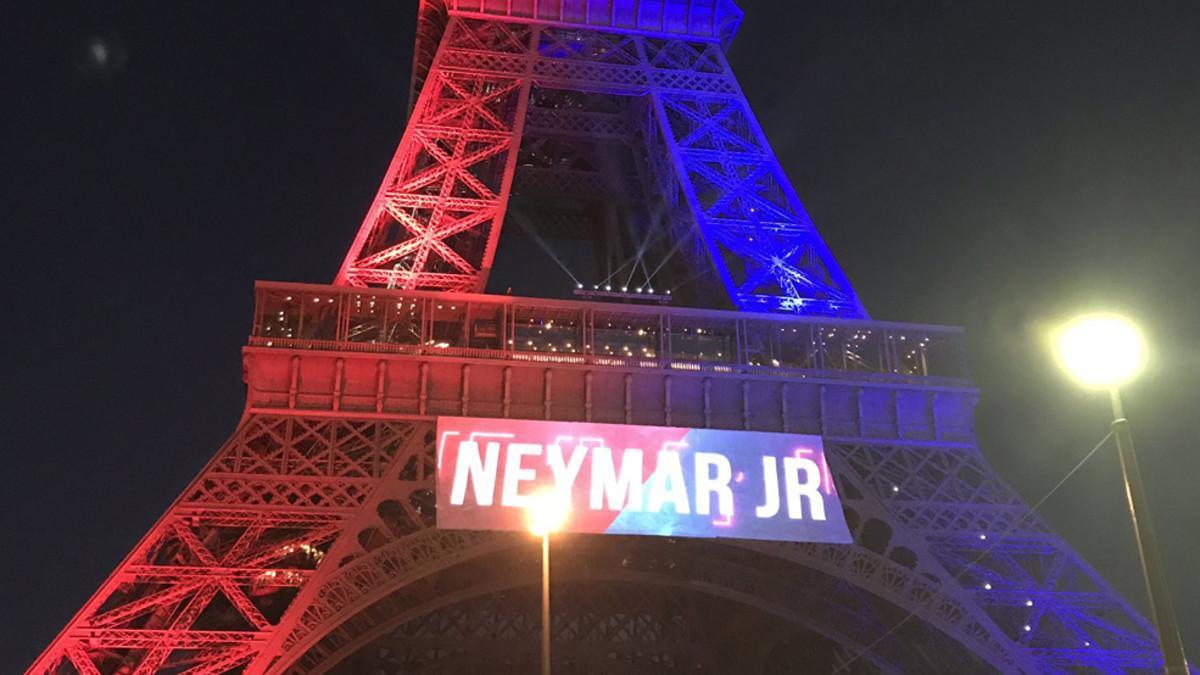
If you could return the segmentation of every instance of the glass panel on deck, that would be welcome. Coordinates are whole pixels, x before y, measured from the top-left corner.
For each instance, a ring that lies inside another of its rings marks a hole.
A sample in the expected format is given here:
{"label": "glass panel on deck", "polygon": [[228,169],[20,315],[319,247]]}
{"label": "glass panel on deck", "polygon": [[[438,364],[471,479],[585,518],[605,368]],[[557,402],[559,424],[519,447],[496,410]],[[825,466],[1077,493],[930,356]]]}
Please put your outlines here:
{"label": "glass panel on deck", "polygon": [[392,344],[419,345],[422,340],[422,322],[424,301],[413,298],[389,296],[386,305],[387,314],[383,335],[383,341]]}
{"label": "glass panel on deck", "polygon": [[929,376],[963,378],[968,376],[965,355],[963,349],[962,334],[954,331],[945,330],[927,332],[922,336],[923,354],[926,366],[925,374]]}
{"label": "glass panel on deck", "polygon": [[583,350],[582,310],[551,307],[518,307],[514,309],[513,343],[511,346],[514,351],[529,351],[572,354],[581,354]]}
{"label": "glass panel on deck", "polygon": [[593,341],[592,352],[598,356],[629,358],[658,358],[660,349],[660,316],[655,314],[626,313],[598,311],[593,314]]}
{"label": "glass panel on deck", "polygon": [[469,321],[469,347],[476,349],[498,350],[503,349],[503,321],[504,305],[472,302],[468,313]]}
{"label": "glass panel on deck", "polygon": [[347,340],[353,342],[377,343],[383,341],[387,299],[379,297],[373,294],[355,293],[349,295]]}
{"label": "glass panel on deck", "polygon": [[833,341],[841,357],[842,369],[850,371],[858,371],[876,373],[886,372],[887,359],[884,342],[885,331],[864,325],[858,326],[851,325],[838,328]]}
{"label": "glass panel on deck", "polygon": [[259,337],[285,339],[298,337],[300,320],[300,294],[284,290],[264,290],[260,292],[259,324],[256,328],[255,335]]}
{"label": "glass panel on deck", "polygon": [[705,317],[672,316],[670,320],[669,345],[671,359],[694,361],[736,363],[738,359],[737,349],[736,324],[733,319],[717,319]]}
{"label": "glass panel on deck", "polygon": [[466,316],[468,306],[467,302],[462,302],[439,300],[431,300],[430,311],[432,315],[431,334],[427,341],[427,346],[435,348],[455,348],[467,346]]}
{"label": "glass panel on deck", "polygon": [[324,341],[334,341],[338,339],[337,329],[339,308],[338,297],[336,293],[320,293],[306,292],[301,295],[301,309],[300,338],[307,340]]}
{"label": "glass panel on deck", "polygon": [[746,323],[746,364],[752,366],[774,368],[814,369],[818,367],[818,347],[817,334],[820,328],[808,323],[752,321]]}
{"label": "glass panel on deck", "polygon": [[894,359],[892,372],[903,375],[922,376],[963,377],[966,375],[961,347],[961,335],[950,331],[933,331],[921,329],[890,330]]}
{"label": "glass panel on deck", "polygon": [[890,372],[894,374],[907,375],[921,375],[925,372],[924,347],[918,332],[892,329],[888,331],[888,343],[892,354],[890,366]]}

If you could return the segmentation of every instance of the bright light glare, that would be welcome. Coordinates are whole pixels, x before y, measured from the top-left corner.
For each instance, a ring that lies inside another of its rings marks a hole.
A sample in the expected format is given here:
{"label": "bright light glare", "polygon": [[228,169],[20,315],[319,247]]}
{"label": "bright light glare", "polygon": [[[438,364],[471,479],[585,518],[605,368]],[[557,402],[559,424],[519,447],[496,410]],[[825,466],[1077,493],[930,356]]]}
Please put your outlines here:
{"label": "bright light glare", "polygon": [[1077,380],[1087,387],[1106,388],[1115,387],[1137,375],[1145,365],[1146,357],[1145,343],[1140,328],[1127,318],[1110,314],[1093,314],[1076,318],[1057,331],[1056,344],[1061,365]]}
{"label": "bright light glare", "polygon": [[560,490],[548,489],[531,496],[531,502],[526,511],[526,524],[531,534],[540,537],[559,531],[566,524],[571,508],[569,495]]}

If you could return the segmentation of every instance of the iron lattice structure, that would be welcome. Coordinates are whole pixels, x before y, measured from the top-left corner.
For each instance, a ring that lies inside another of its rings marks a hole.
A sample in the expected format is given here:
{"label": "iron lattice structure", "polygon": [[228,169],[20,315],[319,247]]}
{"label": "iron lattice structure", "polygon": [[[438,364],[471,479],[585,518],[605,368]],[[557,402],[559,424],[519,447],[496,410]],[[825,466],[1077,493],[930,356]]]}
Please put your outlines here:
{"label": "iron lattice structure", "polygon": [[[958,329],[871,322],[809,222],[759,130],[721,52],[741,14],[722,0],[548,2],[463,0],[422,4],[413,83],[421,93],[394,162],[334,286],[259,283],[250,344],[245,349],[246,412],[231,438],[31,667],[36,675],[530,672],[536,660],[538,549],[527,537],[436,529],[433,430],[438,414],[687,426],[821,434],[855,541],[853,546],[576,536],[556,544],[555,667],[559,672],[1153,672],[1161,666],[1152,628],[994,475],[977,448],[971,419],[976,393],[967,379]],[[689,267],[713,267],[730,300],[742,313],[480,295],[512,194],[536,208],[538,189],[565,196],[614,190],[634,200],[658,194],[650,224],[678,244]],[[603,144],[641,148],[637,162],[604,166]]]}
{"label": "iron lattice structure", "polygon": [[494,259],[527,125],[553,127],[594,137],[620,132],[604,115],[573,114],[571,106],[530,111],[534,91],[583,92],[641,100],[640,142],[648,147],[654,176],[666,202],[660,225],[688,242],[692,270],[714,270],[733,304],[739,309],[853,317],[865,317],[863,308],[802,207],[739,88],[721,47],[741,17],[729,2],[621,3],[566,2],[539,6],[548,22],[513,23],[496,20],[506,5],[515,16],[521,3],[451,2],[452,13],[393,162],[338,275],[338,284],[457,291],[482,290]]}

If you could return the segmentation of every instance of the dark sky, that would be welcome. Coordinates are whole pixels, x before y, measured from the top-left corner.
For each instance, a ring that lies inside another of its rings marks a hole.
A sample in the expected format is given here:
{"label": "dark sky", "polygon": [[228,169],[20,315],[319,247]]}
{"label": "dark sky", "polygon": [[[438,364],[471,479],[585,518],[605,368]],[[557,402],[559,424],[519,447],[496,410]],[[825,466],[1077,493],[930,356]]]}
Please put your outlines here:
{"label": "dark sky", "polygon": [[[239,350],[248,332],[253,279],[325,282],[332,278],[382,175],[405,123],[414,2],[113,2],[30,4],[6,21],[2,204],[6,362],[0,454],[4,461],[0,673],[25,668],[232,431],[243,403]],[[874,318],[965,325],[979,400],[979,443],[1000,474],[1030,501],[1042,496],[1106,431],[1107,400],[1066,383],[1038,341],[1038,330],[1076,309],[1110,307],[1138,316],[1154,339],[1155,364],[1126,394],[1189,653],[1200,657],[1200,579],[1191,568],[1200,554],[1200,301],[1200,5],[1195,2],[847,0],[746,1],[747,18],[729,56],[797,191]],[[1046,518],[1136,606],[1146,605],[1112,449],[1100,454],[1042,509]],[[88,41],[98,36],[108,44],[110,68],[87,67]]]}

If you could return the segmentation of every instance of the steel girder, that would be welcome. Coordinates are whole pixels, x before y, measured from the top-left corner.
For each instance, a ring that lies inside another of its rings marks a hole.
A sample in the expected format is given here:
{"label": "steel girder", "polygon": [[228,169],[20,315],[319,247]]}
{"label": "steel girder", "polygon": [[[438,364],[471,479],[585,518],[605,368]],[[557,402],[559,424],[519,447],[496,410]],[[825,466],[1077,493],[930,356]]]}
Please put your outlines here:
{"label": "steel girder", "polygon": [[[339,273],[337,282],[345,284],[466,291],[480,288],[493,259],[508,196],[529,95],[531,59],[529,44],[534,28],[521,24],[475,23],[469,27],[462,20],[452,19],[428,74],[405,133],[383,183]],[[482,53],[507,64],[507,72],[457,67],[451,62],[456,55]]]}
{"label": "steel girder", "polygon": [[305,587],[341,530],[347,515],[357,512],[397,453],[413,437],[413,424],[350,420],[253,417],[246,422],[114,572],[31,669],[31,673],[135,673],[139,675],[161,672],[214,675],[243,667],[259,654],[299,588]]}
{"label": "steel girder", "polygon": [[[30,673],[262,673],[323,672],[398,626],[532,584],[536,578],[536,553],[524,537],[434,529],[434,448],[430,418],[310,416],[295,414],[253,414],[34,665]],[[1073,672],[1081,668],[1114,673],[1153,670],[1159,662],[1150,628],[991,473],[976,449],[968,445],[904,443],[828,438],[828,453],[857,545],[738,543],[577,538],[563,547],[562,582],[632,584],[653,588],[699,589],[754,615],[770,615],[837,647],[846,660],[880,669],[991,668],[1006,672]],[[922,660],[930,652],[945,656],[938,665]]]}
{"label": "steel girder", "polygon": [[[671,230],[692,243],[694,269],[714,269],[732,303],[739,309],[865,318],[866,312],[803,209],[738,86],[718,42],[475,19],[452,15],[395,158],[339,273],[336,283],[417,289],[482,290],[493,260],[513,180],[516,156],[526,121],[531,87],[646,97],[650,104],[643,141],[660,186],[676,210],[673,219],[690,221]],[[539,111],[531,124],[546,127],[545,111]]]}
{"label": "steel girder", "polygon": [[997,478],[975,447],[913,447],[843,443],[833,453],[863,489],[885,507],[884,517],[890,529],[907,531],[907,539],[922,539],[935,559],[969,596],[1011,639],[1026,649],[1044,672],[1161,672],[1161,659],[1152,625],[1107,585],[1096,572],[1020,500],[1019,495]]}

